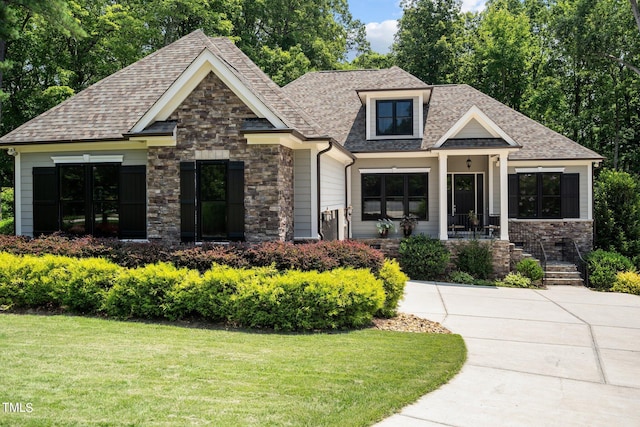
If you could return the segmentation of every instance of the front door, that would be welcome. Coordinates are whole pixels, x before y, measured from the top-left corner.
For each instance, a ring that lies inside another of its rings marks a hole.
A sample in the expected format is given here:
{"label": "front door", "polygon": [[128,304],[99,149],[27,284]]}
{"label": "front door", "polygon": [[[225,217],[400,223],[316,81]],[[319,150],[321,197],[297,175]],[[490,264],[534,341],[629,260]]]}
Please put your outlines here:
{"label": "front door", "polygon": [[480,224],[482,224],[483,202],[483,174],[467,174],[463,173],[459,174],[449,174],[448,181],[448,212],[451,224],[456,226],[460,226],[466,229],[470,229],[470,212],[472,211],[477,217]]}

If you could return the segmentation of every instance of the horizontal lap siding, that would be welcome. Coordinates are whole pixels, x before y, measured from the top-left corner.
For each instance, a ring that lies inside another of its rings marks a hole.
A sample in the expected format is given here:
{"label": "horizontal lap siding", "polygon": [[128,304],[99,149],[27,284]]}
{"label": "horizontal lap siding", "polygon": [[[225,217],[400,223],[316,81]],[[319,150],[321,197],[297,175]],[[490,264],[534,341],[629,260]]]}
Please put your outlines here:
{"label": "horizontal lap siding", "polygon": [[123,155],[123,166],[146,165],[146,159],[147,155],[145,150],[133,150],[123,152],[110,151],[106,152],[98,151],[65,152],[33,153],[26,153],[20,154],[19,158],[21,163],[21,175],[20,177],[22,186],[21,191],[22,226],[21,229],[23,235],[33,236],[33,167],[55,167],[51,157],[60,155],[69,156],[80,156],[86,154],[98,156],[111,155]]}
{"label": "horizontal lap siding", "polygon": [[344,164],[323,154],[321,158],[321,190],[320,211],[328,210],[344,208],[345,193]]}
{"label": "horizontal lap siding", "polygon": [[294,153],[294,237],[311,237],[311,225],[312,217],[311,200],[312,196],[311,189],[311,154],[310,150],[296,150]]}

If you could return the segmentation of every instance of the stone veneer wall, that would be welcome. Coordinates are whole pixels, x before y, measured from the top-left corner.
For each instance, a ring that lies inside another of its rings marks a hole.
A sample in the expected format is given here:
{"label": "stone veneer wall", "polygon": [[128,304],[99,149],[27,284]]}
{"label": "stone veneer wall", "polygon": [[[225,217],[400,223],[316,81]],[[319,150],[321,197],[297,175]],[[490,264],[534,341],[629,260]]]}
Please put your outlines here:
{"label": "stone veneer wall", "polygon": [[178,121],[177,147],[163,147],[149,148],[147,170],[148,212],[148,238],[180,241],[180,162],[202,160],[222,160],[245,161],[245,236],[247,241],[293,240],[293,151],[280,145],[269,145],[249,146],[239,132],[244,119],[257,117],[214,73],[210,73],[172,114],[169,119]]}
{"label": "stone veneer wall", "polygon": [[518,241],[516,236],[521,235],[527,236],[532,239],[541,241],[545,250],[548,260],[562,261],[563,238],[569,238],[575,241],[583,256],[593,250],[593,240],[594,234],[593,221],[589,220],[521,220],[509,219],[509,234],[512,241]]}

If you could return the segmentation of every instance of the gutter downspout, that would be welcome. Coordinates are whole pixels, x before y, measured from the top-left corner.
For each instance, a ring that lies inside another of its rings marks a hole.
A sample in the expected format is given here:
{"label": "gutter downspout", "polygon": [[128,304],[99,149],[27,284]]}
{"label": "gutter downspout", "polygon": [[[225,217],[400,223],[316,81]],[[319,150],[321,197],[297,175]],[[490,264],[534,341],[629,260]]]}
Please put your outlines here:
{"label": "gutter downspout", "polygon": [[344,171],[345,193],[345,205],[344,203],[345,211],[345,219],[347,223],[346,238],[347,240],[350,239],[350,232],[351,222],[349,209],[348,198],[349,191],[348,180],[348,170],[356,161],[354,158],[350,163],[345,166]]}
{"label": "gutter downspout", "polygon": [[318,207],[317,220],[318,233],[320,240],[324,240],[324,237],[322,233],[321,212],[321,170],[320,166],[321,160],[321,155],[329,151],[333,148],[333,144],[332,140],[328,140],[329,146],[325,149],[322,150],[317,153],[317,206]]}

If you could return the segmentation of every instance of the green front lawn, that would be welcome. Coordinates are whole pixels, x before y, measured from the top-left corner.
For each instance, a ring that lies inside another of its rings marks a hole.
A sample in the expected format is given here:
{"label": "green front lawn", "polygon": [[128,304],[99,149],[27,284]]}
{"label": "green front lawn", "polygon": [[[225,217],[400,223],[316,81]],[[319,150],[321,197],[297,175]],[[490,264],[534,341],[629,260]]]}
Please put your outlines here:
{"label": "green front lawn", "polygon": [[2,314],[0,320],[0,402],[22,403],[23,413],[10,411],[8,405],[0,406],[0,425],[31,426],[141,425],[148,426],[200,425],[237,426],[258,425],[367,426],[386,417],[449,380],[461,367],[467,354],[461,336],[404,333],[370,330],[325,334],[283,334],[188,328],[155,324],[111,321],[92,318]]}

